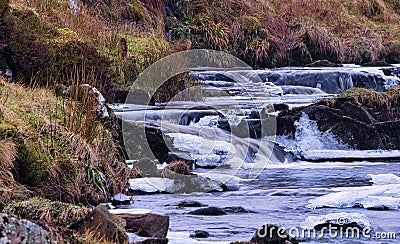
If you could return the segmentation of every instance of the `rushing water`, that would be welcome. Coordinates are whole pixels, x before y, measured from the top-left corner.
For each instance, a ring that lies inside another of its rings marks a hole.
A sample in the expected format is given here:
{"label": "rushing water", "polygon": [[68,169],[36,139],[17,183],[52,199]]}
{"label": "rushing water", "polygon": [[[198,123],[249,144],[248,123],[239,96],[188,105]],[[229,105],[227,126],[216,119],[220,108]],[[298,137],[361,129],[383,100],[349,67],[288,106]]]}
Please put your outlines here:
{"label": "rushing water", "polygon": [[[147,121],[162,121],[168,124],[180,124],[179,133],[167,130],[167,135],[174,139],[174,148],[178,151],[186,153],[201,166],[231,165],[231,168],[223,167],[211,170],[213,174],[229,175],[233,174],[241,179],[234,191],[208,193],[137,195],[132,208],[147,209],[154,213],[170,216],[170,229],[168,237],[171,243],[228,243],[232,241],[248,241],[254,234],[258,227],[266,223],[272,223],[286,228],[300,240],[310,243],[398,243],[400,238],[400,176],[400,161],[392,160],[400,155],[399,151],[363,151],[351,150],[328,133],[320,133],[314,122],[304,115],[296,124],[296,138],[292,139],[284,137],[264,136],[260,139],[248,139],[252,143],[256,142],[259,147],[263,147],[263,142],[275,142],[299,157],[310,160],[323,159],[318,163],[273,155],[269,155],[260,150],[248,160],[243,160],[239,163],[241,150],[238,144],[229,133],[217,127],[221,113],[231,125],[238,125],[241,120],[251,117],[252,112],[266,109],[266,104],[275,104],[284,103],[291,107],[306,105],[318,98],[334,96],[329,91],[341,91],[354,86],[357,81],[352,74],[357,71],[361,74],[379,76],[381,83],[374,79],[377,88],[385,89],[399,82],[398,78],[384,76],[379,68],[367,69],[352,67],[350,68],[309,70],[310,69],[287,69],[268,71],[255,71],[245,77],[261,73],[262,82],[232,82],[212,72],[198,72],[192,74],[202,86],[203,100],[199,102],[175,101],[162,110],[165,104],[150,107],[128,104],[114,106],[117,115],[127,120],[137,121],[145,117]],[[352,219],[373,229],[371,237],[349,238],[334,237],[327,235],[314,237],[301,234],[301,230],[312,227],[327,218],[336,221],[341,218]],[[210,206],[221,207],[243,206],[248,213],[229,213],[223,216],[198,216],[187,214],[194,208],[179,208],[175,205],[182,200],[195,200]],[[205,239],[196,239],[189,237],[196,229],[210,232],[210,237]],[[384,239],[376,239],[376,235],[394,235],[398,238]],[[213,137],[198,133],[192,131],[214,131]],[[211,172],[207,168],[195,168],[197,174]],[[182,118],[189,108],[193,116]],[[365,158],[375,158],[374,162],[364,161]],[[294,77],[299,77],[307,80],[293,81]],[[327,78],[339,73],[333,81]],[[342,158],[350,158],[354,161],[344,162]],[[307,72],[306,76],[295,72]],[[197,106],[202,109],[192,109]]]}

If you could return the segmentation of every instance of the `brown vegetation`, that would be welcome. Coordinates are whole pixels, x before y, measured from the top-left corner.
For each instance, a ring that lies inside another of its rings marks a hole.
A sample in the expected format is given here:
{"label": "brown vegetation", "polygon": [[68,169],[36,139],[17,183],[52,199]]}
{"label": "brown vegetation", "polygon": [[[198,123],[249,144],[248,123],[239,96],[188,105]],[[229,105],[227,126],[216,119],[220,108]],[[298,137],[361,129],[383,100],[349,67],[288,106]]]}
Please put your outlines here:
{"label": "brown vegetation", "polygon": [[184,160],[178,160],[176,161],[170,162],[168,166],[164,168],[163,172],[162,173],[163,177],[172,178],[174,178],[174,176],[181,175],[191,175],[191,171],[189,167]]}
{"label": "brown vegetation", "polygon": [[98,118],[94,114],[94,103],[83,103],[76,98],[73,92],[70,98],[57,98],[47,89],[29,89],[16,84],[9,84],[1,80],[0,93],[1,106],[0,135],[2,139],[1,152],[2,176],[0,180],[6,184],[2,184],[2,204],[12,199],[20,199],[24,197],[21,193],[31,191],[31,195],[40,195],[50,199],[73,203],[97,204],[108,200],[112,195],[120,192],[126,186],[129,170],[125,164],[121,148],[115,139],[118,132],[114,131],[104,123],[100,123]]}

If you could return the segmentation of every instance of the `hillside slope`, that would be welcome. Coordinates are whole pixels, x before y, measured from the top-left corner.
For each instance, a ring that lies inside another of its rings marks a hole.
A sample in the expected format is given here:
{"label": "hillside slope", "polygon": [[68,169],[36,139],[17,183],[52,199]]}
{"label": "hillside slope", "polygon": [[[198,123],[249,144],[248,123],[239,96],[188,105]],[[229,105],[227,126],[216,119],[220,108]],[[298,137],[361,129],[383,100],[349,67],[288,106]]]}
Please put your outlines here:
{"label": "hillside slope", "polygon": [[27,83],[44,84],[62,83],[68,85],[68,79],[76,70],[86,74],[92,73],[105,92],[114,87],[129,87],[140,72],[152,63],[169,54],[187,49],[204,48],[226,51],[242,59],[254,67],[273,67],[291,65],[304,65],[314,61],[326,59],[336,63],[356,63],[361,64],[378,61],[385,61],[391,63],[400,63],[400,3],[396,0],[359,0],[355,1],[319,0],[251,0],[247,1],[233,0],[214,1],[210,0],[123,0],[108,1],[94,0],[33,1],[11,0],[9,9],[6,8],[9,0],[1,0],[0,30],[5,34],[0,37],[0,68],[4,73],[7,68],[12,70],[14,77],[22,79]]}

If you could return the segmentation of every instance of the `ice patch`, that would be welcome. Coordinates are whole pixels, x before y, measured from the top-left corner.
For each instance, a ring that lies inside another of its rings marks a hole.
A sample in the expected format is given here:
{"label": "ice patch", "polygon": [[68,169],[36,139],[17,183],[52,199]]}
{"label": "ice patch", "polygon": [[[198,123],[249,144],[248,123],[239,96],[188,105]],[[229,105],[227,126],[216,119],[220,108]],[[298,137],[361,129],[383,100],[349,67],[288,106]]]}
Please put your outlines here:
{"label": "ice patch", "polygon": [[133,209],[108,209],[109,213],[114,214],[147,214],[151,212],[151,210],[149,209],[139,209],[135,208]]}
{"label": "ice patch", "polygon": [[339,192],[332,193],[310,200],[307,207],[312,209],[317,208],[329,207],[334,208],[348,208],[359,207],[369,209],[400,209],[400,177],[390,174],[372,175],[371,173],[369,176],[376,185],[360,187],[351,187],[342,189],[338,188]]}
{"label": "ice patch", "polygon": [[339,213],[333,213],[325,215],[319,216],[311,216],[307,217],[303,223],[301,223],[301,227],[305,229],[312,229],[316,226],[322,224],[329,224],[340,225],[349,224],[353,222],[357,223],[361,228],[371,227],[371,224],[368,218],[365,214],[359,213],[353,213],[341,212]]}
{"label": "ice patch", "polygon": [[380,174],[376,175],[372,174],[368,174],[368,177],[370,177],[372,183],[373,181],[374,185],[379,185],[396,184],[400,184],[400,177],[394,174]]}
{"label": "ice patch", "polygon": [[163,178],[150,177],[146,178],[140,178],[130,179],[129,182],[130,186],[129,190],[150,193],[170,192],[174,192],[170,190],[175,189],[175,181],[171,179]]}

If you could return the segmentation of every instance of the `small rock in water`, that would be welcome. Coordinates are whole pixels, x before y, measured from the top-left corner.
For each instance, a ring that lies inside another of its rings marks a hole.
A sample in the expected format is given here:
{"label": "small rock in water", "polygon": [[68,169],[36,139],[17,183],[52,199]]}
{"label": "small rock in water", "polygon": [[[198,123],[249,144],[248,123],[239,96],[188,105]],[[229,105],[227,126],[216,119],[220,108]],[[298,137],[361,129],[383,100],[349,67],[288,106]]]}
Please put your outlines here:
{"label": "small rock in water", "polygon": [[118,194],[116,194],[112,199],[112,205],[127,205],[132,203],[132,198],[124,194],[120,193]]}
{"label": "small rock in water", "polygon": [[227,213],[249,213],[249,211],[240,206],[234,206],[232,207],[224,207],[223,210]]}
{"label": "small rock in water", "polygon": [[211,235],[206,231],[200,230],[196,230],[194,234],[191,234],[191,237],[194,238],[207,238]]}
{"label": "small rock in water", "polygon": [[206,207],[208,208],[203,208],[192,211],[191,211],[187,214],[196,215],[213,216],[227,215],[227,214],[223,209],[216,207]]}
{"label": "small rock in water", "polygon": [[176,205],[181,208],[188,207],[207,207],[208,205],[200,203],[200,202],[192,200],[184,200],[180,202]]}
{"label": "small rock in water", "polygon": [[169,240],[166,238],[151,238],[143,241],[137,242],[134,243],[141,244],[168,244]]}

